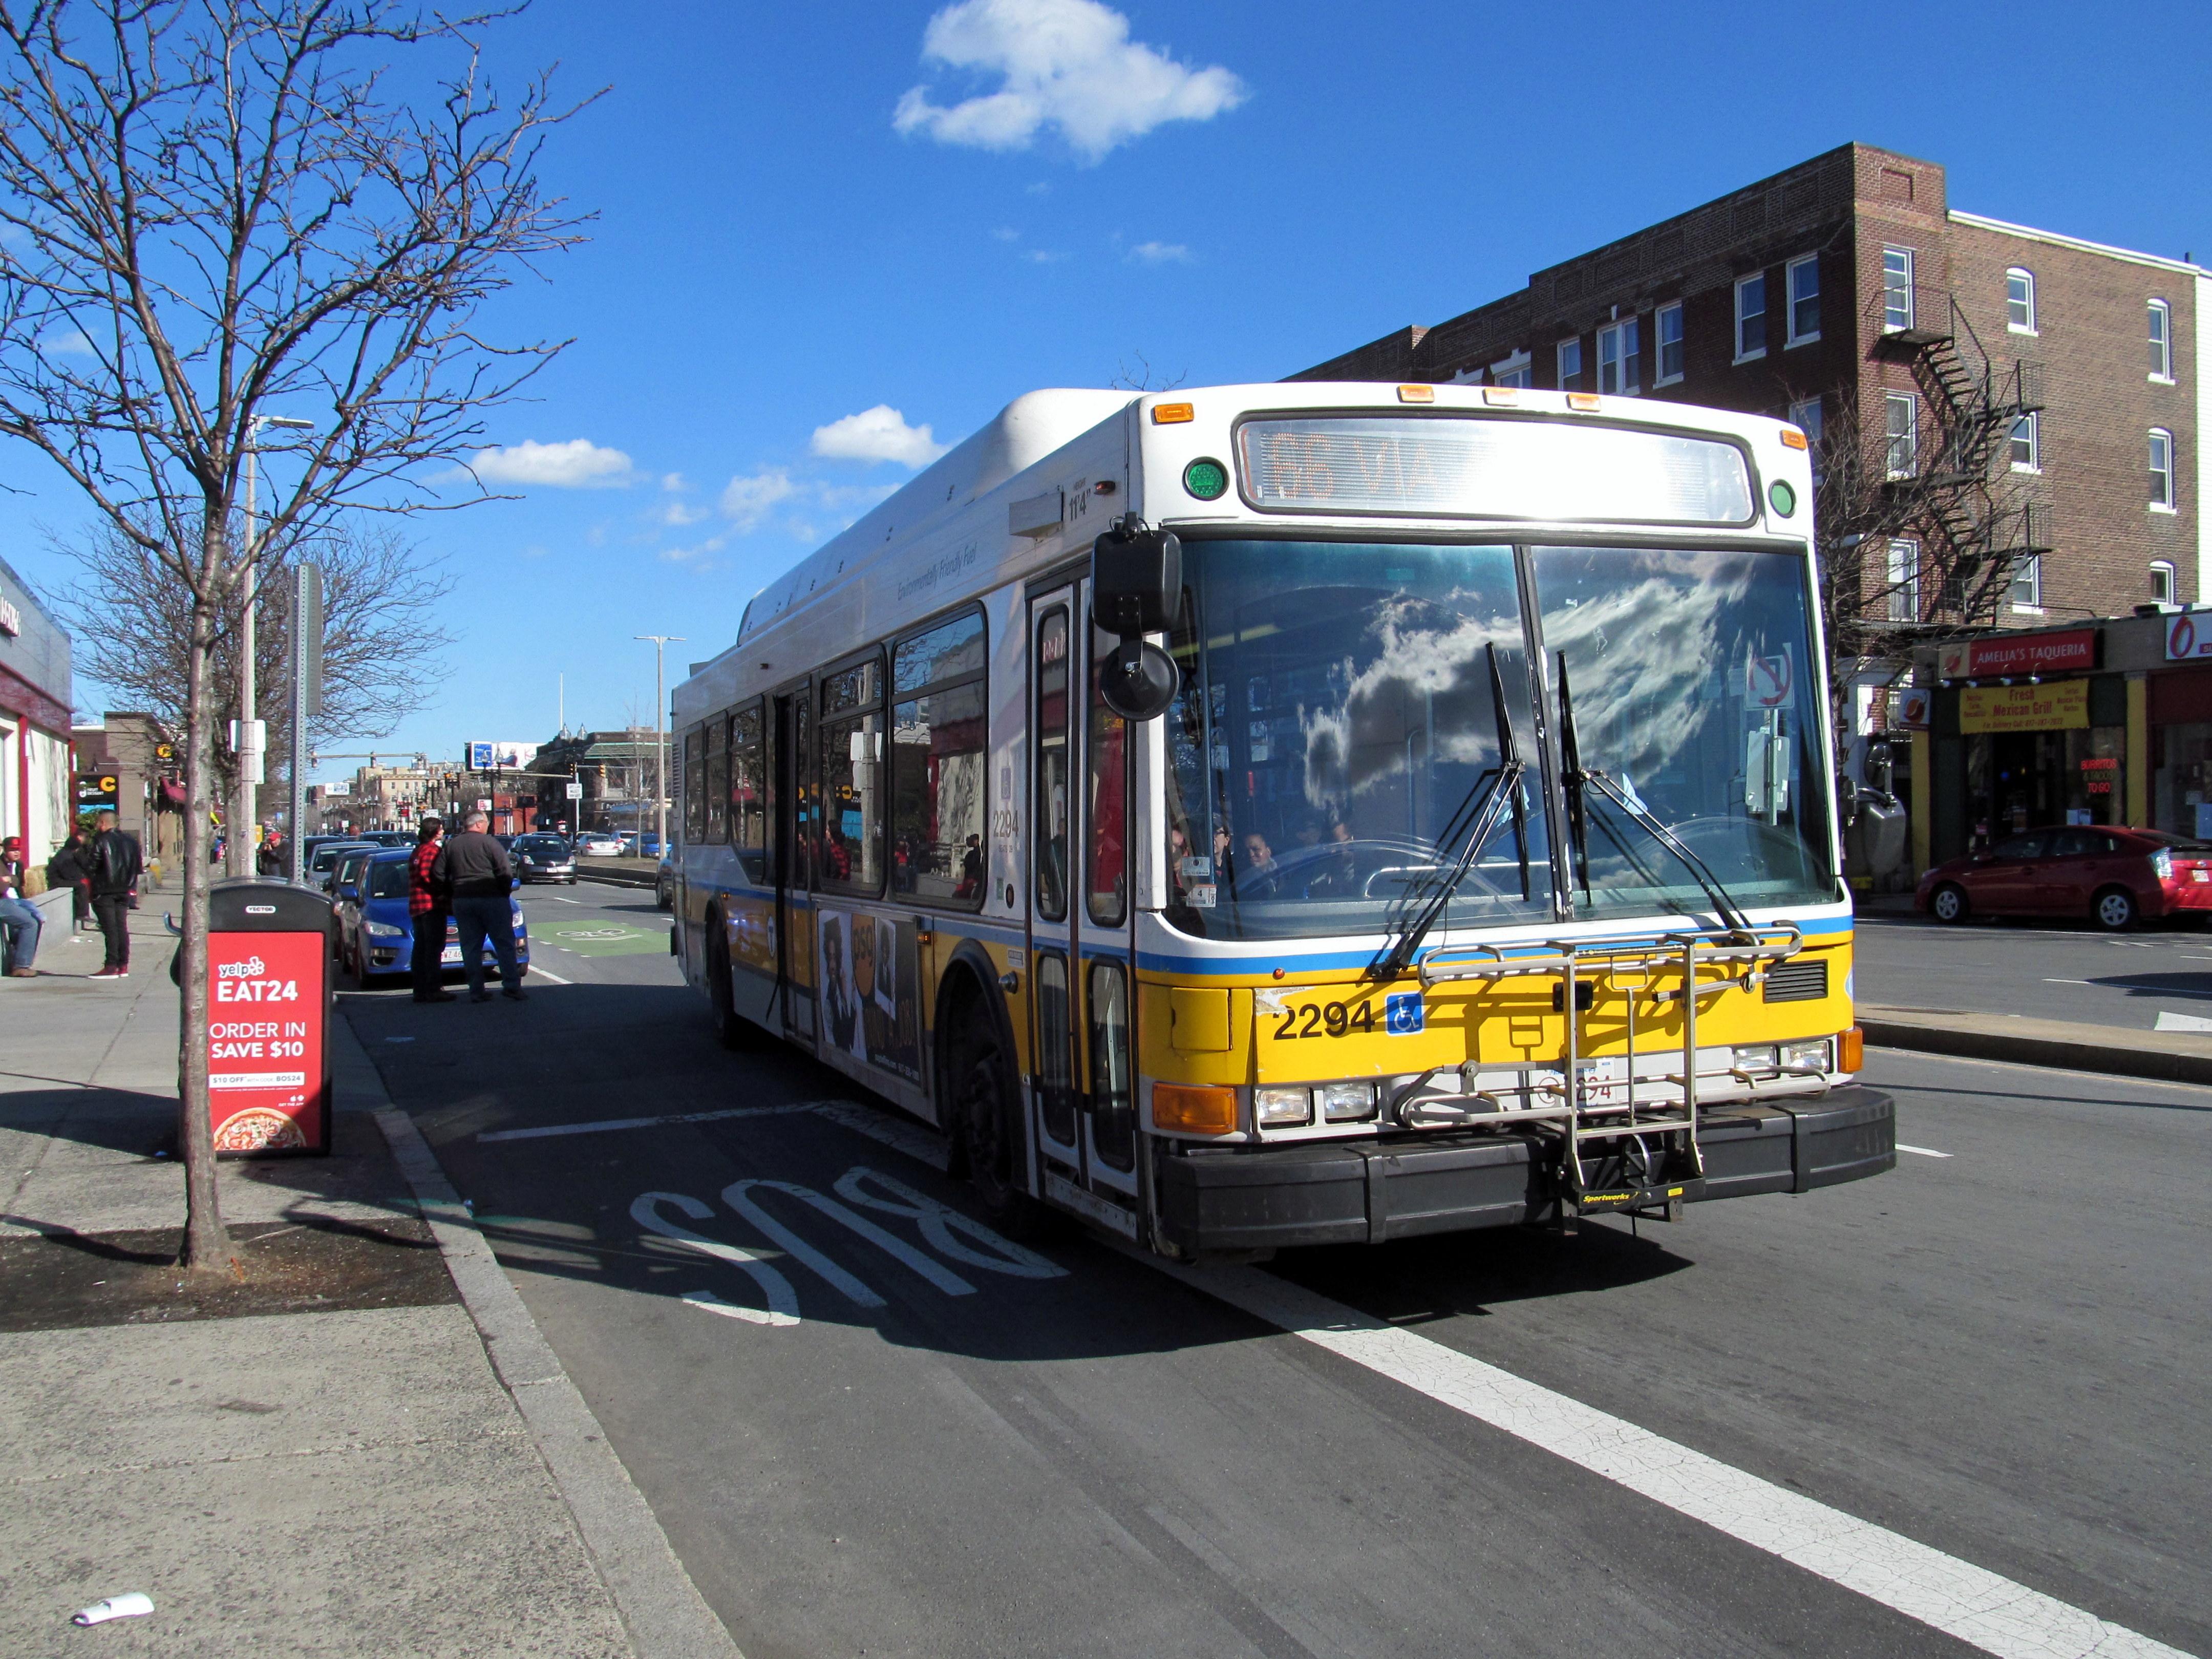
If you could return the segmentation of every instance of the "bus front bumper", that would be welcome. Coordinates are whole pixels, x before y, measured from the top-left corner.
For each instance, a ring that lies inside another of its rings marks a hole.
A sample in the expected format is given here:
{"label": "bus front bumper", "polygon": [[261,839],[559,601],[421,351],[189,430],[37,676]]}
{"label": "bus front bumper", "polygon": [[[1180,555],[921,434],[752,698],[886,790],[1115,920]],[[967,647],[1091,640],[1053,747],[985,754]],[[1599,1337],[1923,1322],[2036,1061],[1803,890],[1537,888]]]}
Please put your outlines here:
{"label": "bus front bumper", "polygon": [[[1559,1219],[1563,1206],[1547,1142],[1538,1135],[1441,1131],[1381,1141],[1311,1142],[1255,1151],[1218,1149],[1158,1159],[1156,1183],[1161,1231],[1187,1255],[1366,1242]],[[1701,1115],[1698,1136],[1705,1174],[1681,1191],[1685,1202],[1778,1192],[1801,1193],[1884,1172],[1895,1165],[1894,1105],[1888,1095],[1848,1085],[1800,1103],[1716,1106]]]}

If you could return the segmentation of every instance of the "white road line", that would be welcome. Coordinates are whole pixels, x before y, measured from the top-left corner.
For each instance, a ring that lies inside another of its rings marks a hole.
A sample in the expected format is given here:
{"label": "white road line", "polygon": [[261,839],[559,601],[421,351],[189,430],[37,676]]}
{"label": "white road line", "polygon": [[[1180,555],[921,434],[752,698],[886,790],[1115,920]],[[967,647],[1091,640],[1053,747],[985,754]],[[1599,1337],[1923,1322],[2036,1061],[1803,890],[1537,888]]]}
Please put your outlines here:
{"label": "white road line", "polygon": [[1937,1158],[1950,1158],[1953,1155],[1946,1152],[1900,1143],[1895,1143],[1895,1151]]}
{"label": "white road line", "polygon": [[585,902],[579,899],[570,898],[560,896],[548,896],[553,897],[556,902],[566,902],[577,905],[582,905]]}
{"label": "white road line", "polygon": [[1972,1565],[1798,1494],[1410,1331],[1396,1328],[1253,1268],[1216,1268],[1200,1272],[1161,1264],[1176,1277],[1291,1334],[1832,1582],[2004,1659],[2188,1659],[2179,1651]]}
{"label": "white road line", "polygon": [[485,1132],[476,1137],[482,1143],[544,1138],[813,1111],[822,1103],[810,1102],[768,1106],[717,1109],[696,1113],[659,1115]]}
{"label": "white road line", "polygon": [[2094,983],[2087,980],[2063,978],[2045,978],[2042,982],[2051,983],[2059,983],[2087,986]]}
{"label": "white road line", "polygon": [[527,971],[554,983],[562,985],[569,985],[574,982],[560,977],[533,963]]}

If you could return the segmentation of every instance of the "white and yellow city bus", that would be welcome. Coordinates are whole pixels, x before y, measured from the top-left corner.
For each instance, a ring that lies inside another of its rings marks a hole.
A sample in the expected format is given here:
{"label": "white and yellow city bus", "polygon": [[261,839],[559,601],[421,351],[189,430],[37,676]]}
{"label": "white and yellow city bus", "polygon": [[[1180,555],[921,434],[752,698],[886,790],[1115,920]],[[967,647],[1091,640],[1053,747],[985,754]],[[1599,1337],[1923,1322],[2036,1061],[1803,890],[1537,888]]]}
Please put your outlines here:
{"label": "white and yellow city bus", "polygon": [[675,690],[683,801],[677,949],[728,1042],[781,1038],[941,1128],[993,1219],[1014,1228],[1058,1208],[1170,1255],[1204,1258],[1620,1212],[1676,1220],[1687,1201],[1822,1187],[1893,1166],[1893,1104],[1855,1081],[1850,907],[1840,878],[1804,434],[1778,421],[1649,400],[1480,386],[1294,383],[1130,394],[1061,390],[1028,394],[751,601],[733,644]]}

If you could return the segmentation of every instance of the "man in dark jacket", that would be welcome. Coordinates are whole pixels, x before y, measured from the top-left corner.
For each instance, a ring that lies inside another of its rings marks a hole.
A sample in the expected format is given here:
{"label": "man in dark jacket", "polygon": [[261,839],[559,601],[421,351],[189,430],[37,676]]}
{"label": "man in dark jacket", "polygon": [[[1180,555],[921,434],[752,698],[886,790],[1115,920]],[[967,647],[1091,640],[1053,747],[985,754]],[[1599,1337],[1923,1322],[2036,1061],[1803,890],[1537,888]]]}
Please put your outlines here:
{"label": "man in dark jacket", "polygon": [[409,891],[411,927],[410,981],[415,1001],[434,1002],[453,1000],[453,994],[442,989],[442,960],[450,900],[434,874],[443,830],[442,819],[432,815],[420,821],[417,845],[410,857]]}
{"label": "man in dark jacket", "polygon": [[144,866],[137,840],[116,827],[116,814],[105,810],[96,816],[94,833],[80,856],[90,882],[93,910],[102,932],[106,951],[105,965],[92,977],[127,978],[129,969],[128,916]]}
{"label": "man in dark jacket", "polygon": [[433,880],[445,884],[458,929],[471,1002],[490,1000],[484,988],[483,949],[489,939],[498,960],[504,996],[517,1001],[527,1000],[520,983],[509,896],[515,884],[507,849],[488,833],[489,816],[480,811],[469,814],[464,832],[447,837],[432,866]]}

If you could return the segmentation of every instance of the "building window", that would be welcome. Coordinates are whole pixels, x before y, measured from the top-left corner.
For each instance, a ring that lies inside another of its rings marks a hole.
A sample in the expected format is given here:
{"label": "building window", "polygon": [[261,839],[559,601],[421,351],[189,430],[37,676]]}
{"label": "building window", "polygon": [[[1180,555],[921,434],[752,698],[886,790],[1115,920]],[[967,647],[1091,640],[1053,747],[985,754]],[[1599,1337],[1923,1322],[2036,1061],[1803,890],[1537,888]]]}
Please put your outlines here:
{"label": "building window", "polygon": [[2035,298],[2035,279],[2033,273],[2024,269],[2014,268],[2008,270],[2006,279],[2008,328],[2011,331],[2033,335],[2038,332]]}
{"label": "building window", "polygon": [[2176,566],[2169,561],[2156,561],[2150,567],[2152,600],[2160,604],[2172,604],[2177,602]]}
{"label": "building window", "polygon": [[1562,389],[1568,389],[1578,381],[1583,371],[1583,351],[1581,341],[1578,337],[1559,342],[1557,347],[1558,386]]}
{"label": "building window", "polygon": [[1816,342],[1820,337],[1820,278],[1817,256],[1808,256],[1791,261],[1785,269],[1789,306],[1788,345],[1794,346]]}
{"label": "building window", "polygon": [[1911,249],[1885,247],[1883,253],[1884,307],[1883,325],[1885,333],[1912,329],[1915,322],[1914,286],[1913,279],[1915,255]]}
{"label": "building window", "polygon": [[2034,473],[2040,471],[2039,435],[2039,414],[2034,410],[2016,417],[2012,422],[2009,435],[2009,457],[2012,471]]}
{"label": "building window", "polygon": [[2170,307],[2166,301],[2153,298],[2148,303],[2148,321],[2150,380],[2172,384],[2172,368]]}
{"label": "building window", "polygon": [[2172,511],[2176,508],[2173,446],[2172,434],[2161,429],[2154,429],[2148,434],[2149,505],[2154,509]]}
{"label": "building window", "polygon": [[1817,397],[1790,404],[1788,419],[1802,430],[1815,449],[1821,441],[1823,428],[1823,400]]}
{"label": "building window", "polygon": [[1598,331],[1598,392],[1613,395],[1634,395],[1640,391],[1638,358],[1640,347],[1639,324],[1633,319],[1601,328]]}
{"label": "building window", "polygon": [[2040,585],[2040,556],[2030,554],[2019,559],[2014,562],[2009,592],[2009,600],[2012,609],[2017,611],[2041,612],[2042,599]]}
{"label": "building window", "polygon": [[1897,622],[1917,622],[1920,620],[1920,544],[1910,538],[1892,538],[1887,544],[1887,619]]}
{"label": "building window", "polygon": [[1917,399],[1913,394],[1892,392],[1885,394],[1887,477],[1893,479],[1910,477],[1916,472],[1917,459]]}
{"label": "building window", "polygon": [[1740,363],[1764,356],[1765,349],[1765,278],[1762,273],[1740,280],[1735,285],[1735,315],[1736,362]]}
{"label": "building window", "polygon": [[1683,307],[1680,302],[1661,307],[1656,314],[1657,358],[1655,386],[1664,386],[1682,380],[1685,369]]}
{"label": "building window", "polygon": [[1516,351],[1510,356],[1490,365],[1492,384],[1500,387],[1529,388],[1533,386],[1532,358],[1528,351]]}

